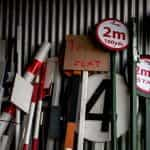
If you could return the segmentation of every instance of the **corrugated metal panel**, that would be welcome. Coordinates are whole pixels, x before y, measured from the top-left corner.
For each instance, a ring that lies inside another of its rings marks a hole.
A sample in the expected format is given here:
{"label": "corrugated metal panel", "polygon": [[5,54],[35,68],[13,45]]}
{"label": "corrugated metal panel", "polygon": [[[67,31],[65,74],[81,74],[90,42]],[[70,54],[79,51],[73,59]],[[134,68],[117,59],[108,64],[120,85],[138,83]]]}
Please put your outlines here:
{"label": "corrugated metal panel", "polygon": [[[76,35],[79,34],[88,34],[89,30],[94,27],[95,24],[108,17],[116,18],[123,21],[126,25],[132,16],[136,15],[137,19],[138,31],[138,47],[139,51],[150,54],[150,37],[149,22],[147,22],[147,18],[150,13],[150,0],[23,0],[0,0],[0,39],[7,40],[9,45],[8,51],[9,57],[12,52],[13,48],[16,47],[14,42],[17,38],[17,27],[19,26],[22,31],[21,36],[22,53],[22,58],[23,66],[25,67],[27,63],[31,60],[32,56],[41,43],[45,40],[50,41],[52,45],[51,53],[48,55],[52,56],[56,55],[62,50],[63,42],[65,39],[65,35],[72,34]],[[117,54],[118,66],[118,71],[123,72],[123,68],[125,61],[127,57],[127,51]]]}
{"label": "corrugated metal panel", "polygon": [[[23,57],[24,55],[23,61],[24,67],[30,59],[34,52],[43,41],[47,40],[51,42],[53,47],[50,55],[56,55],[61,48],[61,44],[67,34],[87,34],[89,29],[101,20],[107,17],[113,17],[121,20],[126,23],[127,23],[130,18],[133,14],[134,10],[135,10],[138,19],[139,31],[138,38],[139,42],[139,48],[140,50],[147,45],[142,38],[144,33],[142,32],[143,16],[149,15],[150,10],[149,5],[149,1],[143,0],[131,1],[127,0],[121,1],[123,0],[100,0],[102,1],[96,0],[61,0],[62,1],[56,0],[28,0],[24,1],[20,0],[0,0],[0,38],[8,40],[16,39],[17,25],[21,25],[22,29],[22,43]],[[122,53],[122,57],[124,57]]]}

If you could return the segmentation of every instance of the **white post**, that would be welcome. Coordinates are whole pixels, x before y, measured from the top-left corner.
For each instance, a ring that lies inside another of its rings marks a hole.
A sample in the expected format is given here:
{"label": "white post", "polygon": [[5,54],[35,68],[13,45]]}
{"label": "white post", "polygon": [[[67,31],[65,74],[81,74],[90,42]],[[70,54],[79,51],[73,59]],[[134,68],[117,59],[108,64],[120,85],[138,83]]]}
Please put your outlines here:
{"label": "white post", "polygon": [[84,137],[85,133],[84,134],[85,130],[85,115],[86,109],[87,95],[88,79],[88,71],[83,71],[82,78],[82,83],[81,92],[82,90],[81,95],[81,103],[80,114],[79,125],[78,140],[77,150],[83,150],[84,141]]}

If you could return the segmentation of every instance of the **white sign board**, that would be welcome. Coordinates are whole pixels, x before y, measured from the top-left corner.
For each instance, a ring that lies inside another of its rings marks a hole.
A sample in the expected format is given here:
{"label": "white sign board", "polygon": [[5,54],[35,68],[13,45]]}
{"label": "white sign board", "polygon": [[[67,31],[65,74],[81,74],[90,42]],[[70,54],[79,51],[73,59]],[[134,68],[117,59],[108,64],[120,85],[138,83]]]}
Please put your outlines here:
{"label": "white sign board", "polygon": [[[127,132],[129,128],[130,112],[130,101],[128,89],[124,81],[123,77],[122,77],[119,75],[116,76],[117,80],[116,82],[117,94],[116,92],[117,98],[117,137],[119,137]],[[108,131],[102,131],[102,120],[85,120],[85,139],[95,142],[102,142],[111,141],[111,121],[109,122]],[[98,75],[93,75],[89,77],[88,90],[88,103],[90,98],[98,87],[99,85],[104,79],[108,79],[108,76],[103,74],[96,74]],[[98,100],[92,108],[90,112],[90,113],[99,114],[103,114],[104,107],[105,91],[98,97]]]}
{"label": "white sign board", "polygon": [[140,62],[137,63],[136,71],[137,83],[137,88],[141,93],[149,95],[147,94],[150,94],[150,56],[146,56],[141,58],[140,57]]}
{"label": "white sign board", "polygon": [[44,89],[49,89],[52,82],[53,84],[54,81],[54,76],[56,65],[58,62],[58,58],[56,57],[52,57],[47,60],[46,75],[44,85]]}
{"label": "white sign board", "polygon": [[11,102],[21,109],[23,111],[27,113],[29,113],[29,109],[30,107],[32,94],[33,90],[33,86],[23,78],[20,75],[16,74],[16,79],[15,77],[14,85],[11,97]]}
{"label": "white sign board", "polygon": [[114,19],[105,19],[107,20],[103,20],[100,24],[99,23],[96,29],[96,36],[99,42],[106,48],[111,51],[119,51],[123,50],[128,47],[128,40],[129,40],[128,36],[128,32],[127,28],[121,21]]}

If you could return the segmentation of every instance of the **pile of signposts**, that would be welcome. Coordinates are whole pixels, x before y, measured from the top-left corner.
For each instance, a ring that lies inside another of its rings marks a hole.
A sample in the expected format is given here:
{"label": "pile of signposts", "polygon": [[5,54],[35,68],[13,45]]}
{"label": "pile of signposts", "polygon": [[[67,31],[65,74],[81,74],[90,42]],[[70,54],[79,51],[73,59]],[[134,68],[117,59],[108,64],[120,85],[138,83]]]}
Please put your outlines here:
{"label": "pile of signposts", "polygon": [[[21,66],[21,49],[18,44],[17,51],[18,55],[17,68],[17,73],[13,82],[13,86],[10,91],[10,98],[4,106],[4,85],[6,70],[5,56],[1,58],[2,64],[0,69],[3,70],[0,77],[1,85],[0,90],[0,104],[3,103],[0,118],[0,142],[1,150],[8,150],[12,149],[21,150],[55,150],[81,150],[85,149],[102,150],[106,149],[118,150],[118,139],[126,134],[130,129],[130,143],[126,143],[132,150],[136,150],[137,138],[137,119],[138,109],[137,92],[144,97],[149,97],[150,89],[150,57],[145,55],[138,57],[137,53],[136,30],[135,22],[132,22],[131,41],[132,45],[128,52],[129,64],[124,74],[118,74],[117,69],[116,54],[128,48],[129,36],[127,28],[123,23],[115,19],[106,19],[96,26],[96,37],[80,35],[70,35],[66,37],[66,46],[63,63],[58,57],[48,58],[50,47],[49,42],[44,42],[41,47],[37,52],[31,64],[27,67],[26,71],[22,71]],[[127,71],[131,71],[131,76],[128,75]],[[91,148],[89,142],[93,143]],[[22,72],[24,72],[24,76],[22,78]],[[127,82],[124,81],[125,77]],[[125,148],[120,149],[125,150]]]}
{"label": "pile of signposts", "polygon": [[[84,148],[84,139],[95,143],[92,149],[98,150],[99,149],[104,150],[105,143],[112,141],[112,149],[115,150],[117,149],[117,139],[128,131],[129,127],[130,106],[129,99],[129,94],[127,86],[124,81],[124,77],[116,72],[116,60],[115,56],[117,51],[121,51],[128,47],[128,32],[126,26],[118,20],[108,19],[99,24],[97,27],[95,40],[100,41],[100,46],[99,44],[95,45],[94,41],[90,37],[84,36],[68,36],[66,40],[67,40],[65,55],[64,66],[64,70],[73,70],[71,75],[74,76],[74,81],[77,85],[77,77],[76,72],[80,72],[80,78],[81,85],[75,86],[73,95],[70,90],[70,93],[67,100],[69,100],[68,113],[70,117],[68,121],[65,142],[65,149],[67,150],[73,149],[74,143],[75,142],[74,138],[75,132],[78,133],[77,144],[77,148],[74,149],[83,150]],[[77,93],[75,90],[79,90],[78,91],[78,96],[75,96]],[[70,116],[72,114],[77,114],[74,117]],[[70,84],[72,83],[70,80]],[[73,108],[69,109],[71,107]]]}
{"label": "pile of signposts", "polygon": [[[16,140],[15,138],[16,145],[15,145],[17,150],[21,146],[19,146],[21,139],[23,142],[23,149],[28,149],[31,132],[32,123],[35,109],[35,105],[39,103],[41,99],[41,96],[43,99],[44,95],[44,80],[45,72],[47,71],[43,71],[45,67],[44,65],[46,62],[47,56],[50,49],[50,44],[46,42],[45,42],[37,53],[32,63],[28,67],[26,71],[25,72],[23,78],[19,73],[19,71],[16,75],[10,99],[10,104],[7,105],[3,110],[0,117],[0,127],[1,145],[1,149],[4,150],[11,149],[11,145],[13,140],[14,134],[12,134],[14,130],[14,125],[16,128]],[[25,113],[27,113],[26,117],[23,118],[27,120],[25,121],[24,122],[21,118],[21,113],[18,118],[18,110],[20,114],[20,110],[21,110]],[[8,136],[3,136],[6,134],[8,131]],[[37,127],[38,126],[40,126],[36,124],[35,132]],[[39,111],[41,114],[40,110]],[[23,127],[22,129],[20,128]]]}

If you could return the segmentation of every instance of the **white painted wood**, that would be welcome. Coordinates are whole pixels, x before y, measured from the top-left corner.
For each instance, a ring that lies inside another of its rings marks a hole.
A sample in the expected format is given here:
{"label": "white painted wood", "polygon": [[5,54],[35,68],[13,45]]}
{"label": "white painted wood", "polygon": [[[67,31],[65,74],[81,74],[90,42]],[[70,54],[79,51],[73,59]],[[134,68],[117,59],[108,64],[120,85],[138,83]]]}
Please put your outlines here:
{"label": "white painted wood", "polygon": [[87,71],[83,71],[82,78],[82,86],[81,91],[82,89],[81,96],[81,103],[80,114],[79,127],[78,140],[77,149],[79,150],[83,150],[84,141],[85,129],[85,119],[86,105],[87,97],[88,81],[88,73]]}
{"label": "white painted wood", "polygon": [[[130,113],[129,100],[129,95],[128,90],[124,82],[123,77],[122,77],[119,75],[117,75],[117,115],[118,115],[117,118],[117,137],[119,137],[125,133],[126,133],[129,127],[129,117]],[[102,132],[101,130],[101,126],[102,122],[100,121],[94,121],[86,120],[85,127],[85,138],[88,140],[95,142],[101,142],[110,141],[111,139],[111,128],[109,128],[109,132]],[[95,90],[99,84],[102,80],[108,78],[107,75],[102,74],[98,74],[89,77],[88,88],[88,99],[90,98],[92,94]],[[104,98],[104,93],[103,93],[96,104],[95,105],[92,109],[91,112],[94,113],[101,113],[103,112]]]}
{"label": "white painted wood", "polygon": [[94,146],[94,150],[104,150],[104,143],[95,143]]}

